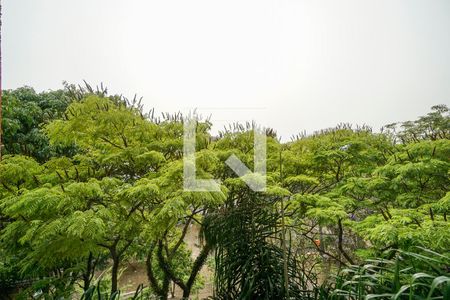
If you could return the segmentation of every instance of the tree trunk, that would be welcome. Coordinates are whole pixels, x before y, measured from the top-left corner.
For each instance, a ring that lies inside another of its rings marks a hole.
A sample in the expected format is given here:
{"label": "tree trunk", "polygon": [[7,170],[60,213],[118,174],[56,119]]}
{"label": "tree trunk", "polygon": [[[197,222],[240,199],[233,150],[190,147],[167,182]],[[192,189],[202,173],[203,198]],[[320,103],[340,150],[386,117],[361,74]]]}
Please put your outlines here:
{"label": "tree trunk", "polygon": [[194,262],[190,276],[187,282],[186,281],[185,289],[183,289],[183,299],[189,299],[192,287],[194,283],[196,278],[202,267],[206,262],[206,260],[211,249],[210,245],[206,243],[203,247],[200,253]]}
{"label": "tree trunk", "polygon": [[131,244],[133,240],[128,240],[122,249],[118,249],[118,244],[120,240],[120,236],[116,238],[115,238],[114,242],[110,245],[102,244],[97,244],[109,250],[111,258],[113,261],[112,269],[111,274],[111,295],[117,291],[118,291],[118,274],[120,262],[121,257],[123,257],[123,255],[127,249]]}
{"label": "tree trunk", "polygon": [[154,274],[153,267],[153,261],[152,263],[154,249],[156,245],[152,243],[147,254],[146,263],[146,267],[147,275],[149,282],[150,286],[154,292],[158,295],[159,299],[164,300],[166,300],[168,296],[170,281],[167,275],[163,272],[164,276],[162,284],[160,285]]}
{"label": "tree trunk", "polygon": [[165,275],[163,280],[162,287],[162,294],[161,299],[165,300],[168,299],[169,290],[170,286],[170,279],[166,276]]}
{"label": "tree trunk", "polygon": [[89,255],[87,261],[86,271],[82,274],[83,282],[83,290],[86,291],[89,289],[91,280],[91,275],[94,271],[93,262],[93,257],[92,252],[89,252]]}
{"label": "tree trunk", "polygon": [[340,218],[338,221],[338,247],[340,252],[346,259],[350,264],[354,264],[353,260],[350,257],[344,250],[343,247],[343,232],[342,221]]}
{"label": "tree trunk", "polygon": [[184,283],[181,279],[177,277],[171,268],[170,263],[168,260],[167,262],[165,257],[164,259],[163,248],[164,248],[163,241],[159,239],[157,249],[157,258],[159,266],[163,272],[166,277],[171,279],[174,282],[184,291],[186,287]]}
{"label": "tree trunk", "polygon": [[116,250],[115,248],[111,248],[111,257],[113,261],[111,276],[111,295],[117,291],[118,289],[118,274],[120,259],[116,252]]}

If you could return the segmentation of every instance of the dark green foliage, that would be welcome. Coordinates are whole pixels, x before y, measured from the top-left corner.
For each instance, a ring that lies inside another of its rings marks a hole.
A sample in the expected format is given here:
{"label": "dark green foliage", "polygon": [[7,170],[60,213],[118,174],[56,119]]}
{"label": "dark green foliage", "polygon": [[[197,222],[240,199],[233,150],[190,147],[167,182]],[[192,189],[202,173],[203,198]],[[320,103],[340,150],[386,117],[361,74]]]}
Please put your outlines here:
{"label": "dark green foliage", "polygon": [[[56,119],[62,118],[65,111],[71,100],[63,90],[36,93],[32,88],[24,87],[13,90],[7,90],[3,92],[3,141],[5,154],[21,154],[34,157],[39,161],[44,161],[64,150],[58,147],[50,145],[48,138],[42,130],[42,125]],[[69,149],[65,149],[70,152]]]}

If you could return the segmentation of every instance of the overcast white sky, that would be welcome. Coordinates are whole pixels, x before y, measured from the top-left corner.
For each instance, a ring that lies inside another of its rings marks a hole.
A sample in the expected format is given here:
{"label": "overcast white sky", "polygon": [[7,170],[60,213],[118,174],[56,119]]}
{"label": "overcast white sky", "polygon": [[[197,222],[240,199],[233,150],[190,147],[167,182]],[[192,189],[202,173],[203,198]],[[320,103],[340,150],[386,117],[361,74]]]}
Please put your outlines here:
{"label": "overcast white sky", "polygon": [[136,93],[143,97],[146,108],[155,107],[157,111],[187,111],[195,107],[204,115],[211,115],[217,129],[229,122],[251,120],[275,128],[284,139],[303,130],[312,131],[345,122],[357,124],[367,123],[376,129],[390,122],[412,119],[425,114],[433,104],[450,104],[450,0],[339,0],[271,0],[162,0],[158,1],[70,0],[3,0],[3,85],[5,89],[28,85],[39,91],[62,88],[62,80],[78,84],[84,79],[93,85],[102,82],[112,91],[132,97]]}

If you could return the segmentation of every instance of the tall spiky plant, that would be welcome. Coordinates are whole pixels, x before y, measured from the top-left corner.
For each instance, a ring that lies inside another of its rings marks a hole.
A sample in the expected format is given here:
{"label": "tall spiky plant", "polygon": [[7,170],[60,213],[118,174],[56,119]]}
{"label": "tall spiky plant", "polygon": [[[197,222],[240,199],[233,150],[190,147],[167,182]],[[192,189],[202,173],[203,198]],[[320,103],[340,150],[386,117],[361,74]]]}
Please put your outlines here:
{"label": "tall spiky plant", "polygon": [[[278,205],[279,197],[270,196],[245,189],[238,192],[239,196],[231,201],[223,208],[216,212],[209,215],[205,221],[205,237],[208,242],[215,247],[215,299],[287,299],[286,286],[289,288],[289,297],[302,298],[300,285],[298,283],[298,275],[294,260],[289,258],[290,249],[287,249],[288,275],[284,274],[285,255],[280,238],[281,230],[280,226],[281,214],[274,208]],[[285,284],[285,277],[289,277],[289,282]]]}

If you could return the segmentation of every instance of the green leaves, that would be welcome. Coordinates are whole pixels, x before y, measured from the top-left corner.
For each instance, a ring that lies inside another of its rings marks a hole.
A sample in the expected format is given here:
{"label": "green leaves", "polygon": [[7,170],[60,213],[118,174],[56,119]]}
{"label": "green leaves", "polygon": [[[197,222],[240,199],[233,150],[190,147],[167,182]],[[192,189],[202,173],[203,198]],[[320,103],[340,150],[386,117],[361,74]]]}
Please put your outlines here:
{"label": "green leaves", "polygon": [[139,202],[151,205],[152,204],[158,204],[158,200],[157,196],[159,195],[159,189],[157,185],[153,184],[150,180],[146,179],[141,179],[134,185],[130,187],[123,189],[118,196],[122,201],[125,200],[131,203],[135,203]]}
{"label": "green leaves", "polygon": [[8,198],[10,199],[1,205],[5,213],[14,218],[19,219],[21,218],[27,220],[45,220],[55,214],[57,210],[56,210],[60,202],[64,196],[62,192],[52,188],[42,187],[44,188],[38,188],[34,190],[23,192],[20,196]]}
{"label": "green leaves", "polygon": [[317,195],[296,195],[292,203],[292,209],[299,207],[299,211],[300,215],[304,214],[304,215],[312,220],[317,222],[322,225],[329,225],[336,224],[339,219],[345,219],[348,215],[343,206],[336,201],[328,197]]}
{"label": "green leaves", "polygon": [[342,270],[337,276],[335,290],[331,292],[331,299],[338,295],[355,299],[445,299],[450,278],[447,272],[444,276],[440,270],[426,267],[431,260],[435,265],[445,265],[450,261],[448,256],[438,254],[426,249],[417,249],[416,247],[415,252],[407,252],[399,250],[393,250],[390,252],[396,256],[391,259],[378,258],[369,260],[359,266],[353,266],[347,269]]}
{"label": "green leaves", "polygon": [[[66,230],[68,235],[78,238],[86,240],[102,241],[106,232],[106,226],[104,219],[106,217],[113,217],[106,211],[98,211],[89,210],[85,211],[76,211],[66,219],[67,224]],[[107,215],[102,216],[105,212]]]}
{"label": "green leaves", "polygon": [[37,177],[42,171],[41,166],[33,159],[29,157],[19,155],[17,156],[5,156],[0,164],[0,182],[3,188],[12,193],[16,192],[23,188],[32,188],[38,186],[40,183]]}
{"label": "green leaves", "polygon": [[32,88],[25,87],[12,90],[3,91],[3,117],[2,122],[4,151],[8,154],[20,154],[30,156],[41,162],[45,161],[62,149],[58,149],[49,145],[48,137],[41,130],[41,125],[49,122],[57,118],[61,117],[69,102],[64,90],[44,92],[37,94]]}
{"label": "green leaves", "polygon": [[450,224],[441,219],[432,221],[427,215],[413,209],[390,209],[391,218],[385,220],[381,215],[373,215],[368,217],[364,220],[354,225],[355,230],[363,236],[367,237],[371,242],[379,248],[383,248],[387,245],[395,245],[404,249],[407,249],[415,245],[423,245],[444,251],[450,241]]}
{"label": "green leaves", "polygon": [[[107,97],[105,91],[95,91],[88,85],[86,90],[71,90],[38,94],[28,88],[5,92],[4,112],[6,155],[0,165],[0,254],[16,264],[22,272],[46,279],[39,282],[39,289],[47,291],[53,289],[70,290],[74,283],[82,280],[87,291],[101,256],[113,262],[111,272],[112,294],[116,293],[118,271],[123,260],[147,257],[148,269],[158,270],[152,288],[165,297],[170,280],[179,285],[187,295],[210,250],[215,248],[216,292],[223,299],[281,299],[286,297],[285,285],[289,285],[290,297],[311,298],[311,287],[318,285],[317,272],[328,263],[337,268],[358,262],[353,252],[369,256],[390,248],[401,248],[396,259],[373,261],[357,268],[351,267],[334,282],[335,294],[354,299],[411,297],[416,292],[424,298],[443,297],[448,278],[441,263],[448,264],[446,257],[427,252],[412,254],[406,251],[420,245],[445,253],[450,243],[450,224],[447,216],[450,211],[450,152],[448,107],[436,106],[432,112],[416,121],[403,123],[401,132],[373,133],[370,128],[341,125],[282,145],[271,130],[267,130],[267,175],[247,174],[243,181],[224,163],[233,153],[253,170],[254,148],[253,124],[235,125],[215,138],[209,134],[212,123],[198,121],[196,131],[196,178],[218,180],[219,192],[190,192],[183,189],[183,116],[163,114],[162,118],[144,114],[140,105],[118,97]],[[192,222],[197,223],[205,237],[199,260],[194,260],[183,242]],[[268,183],[266,192],[252,192],[246,182],[260,183],[264,180]],[[416,264],[410,267],[402,259],[407,256]],[[76,97],[73,101],[66,98],[69,94]]]}

